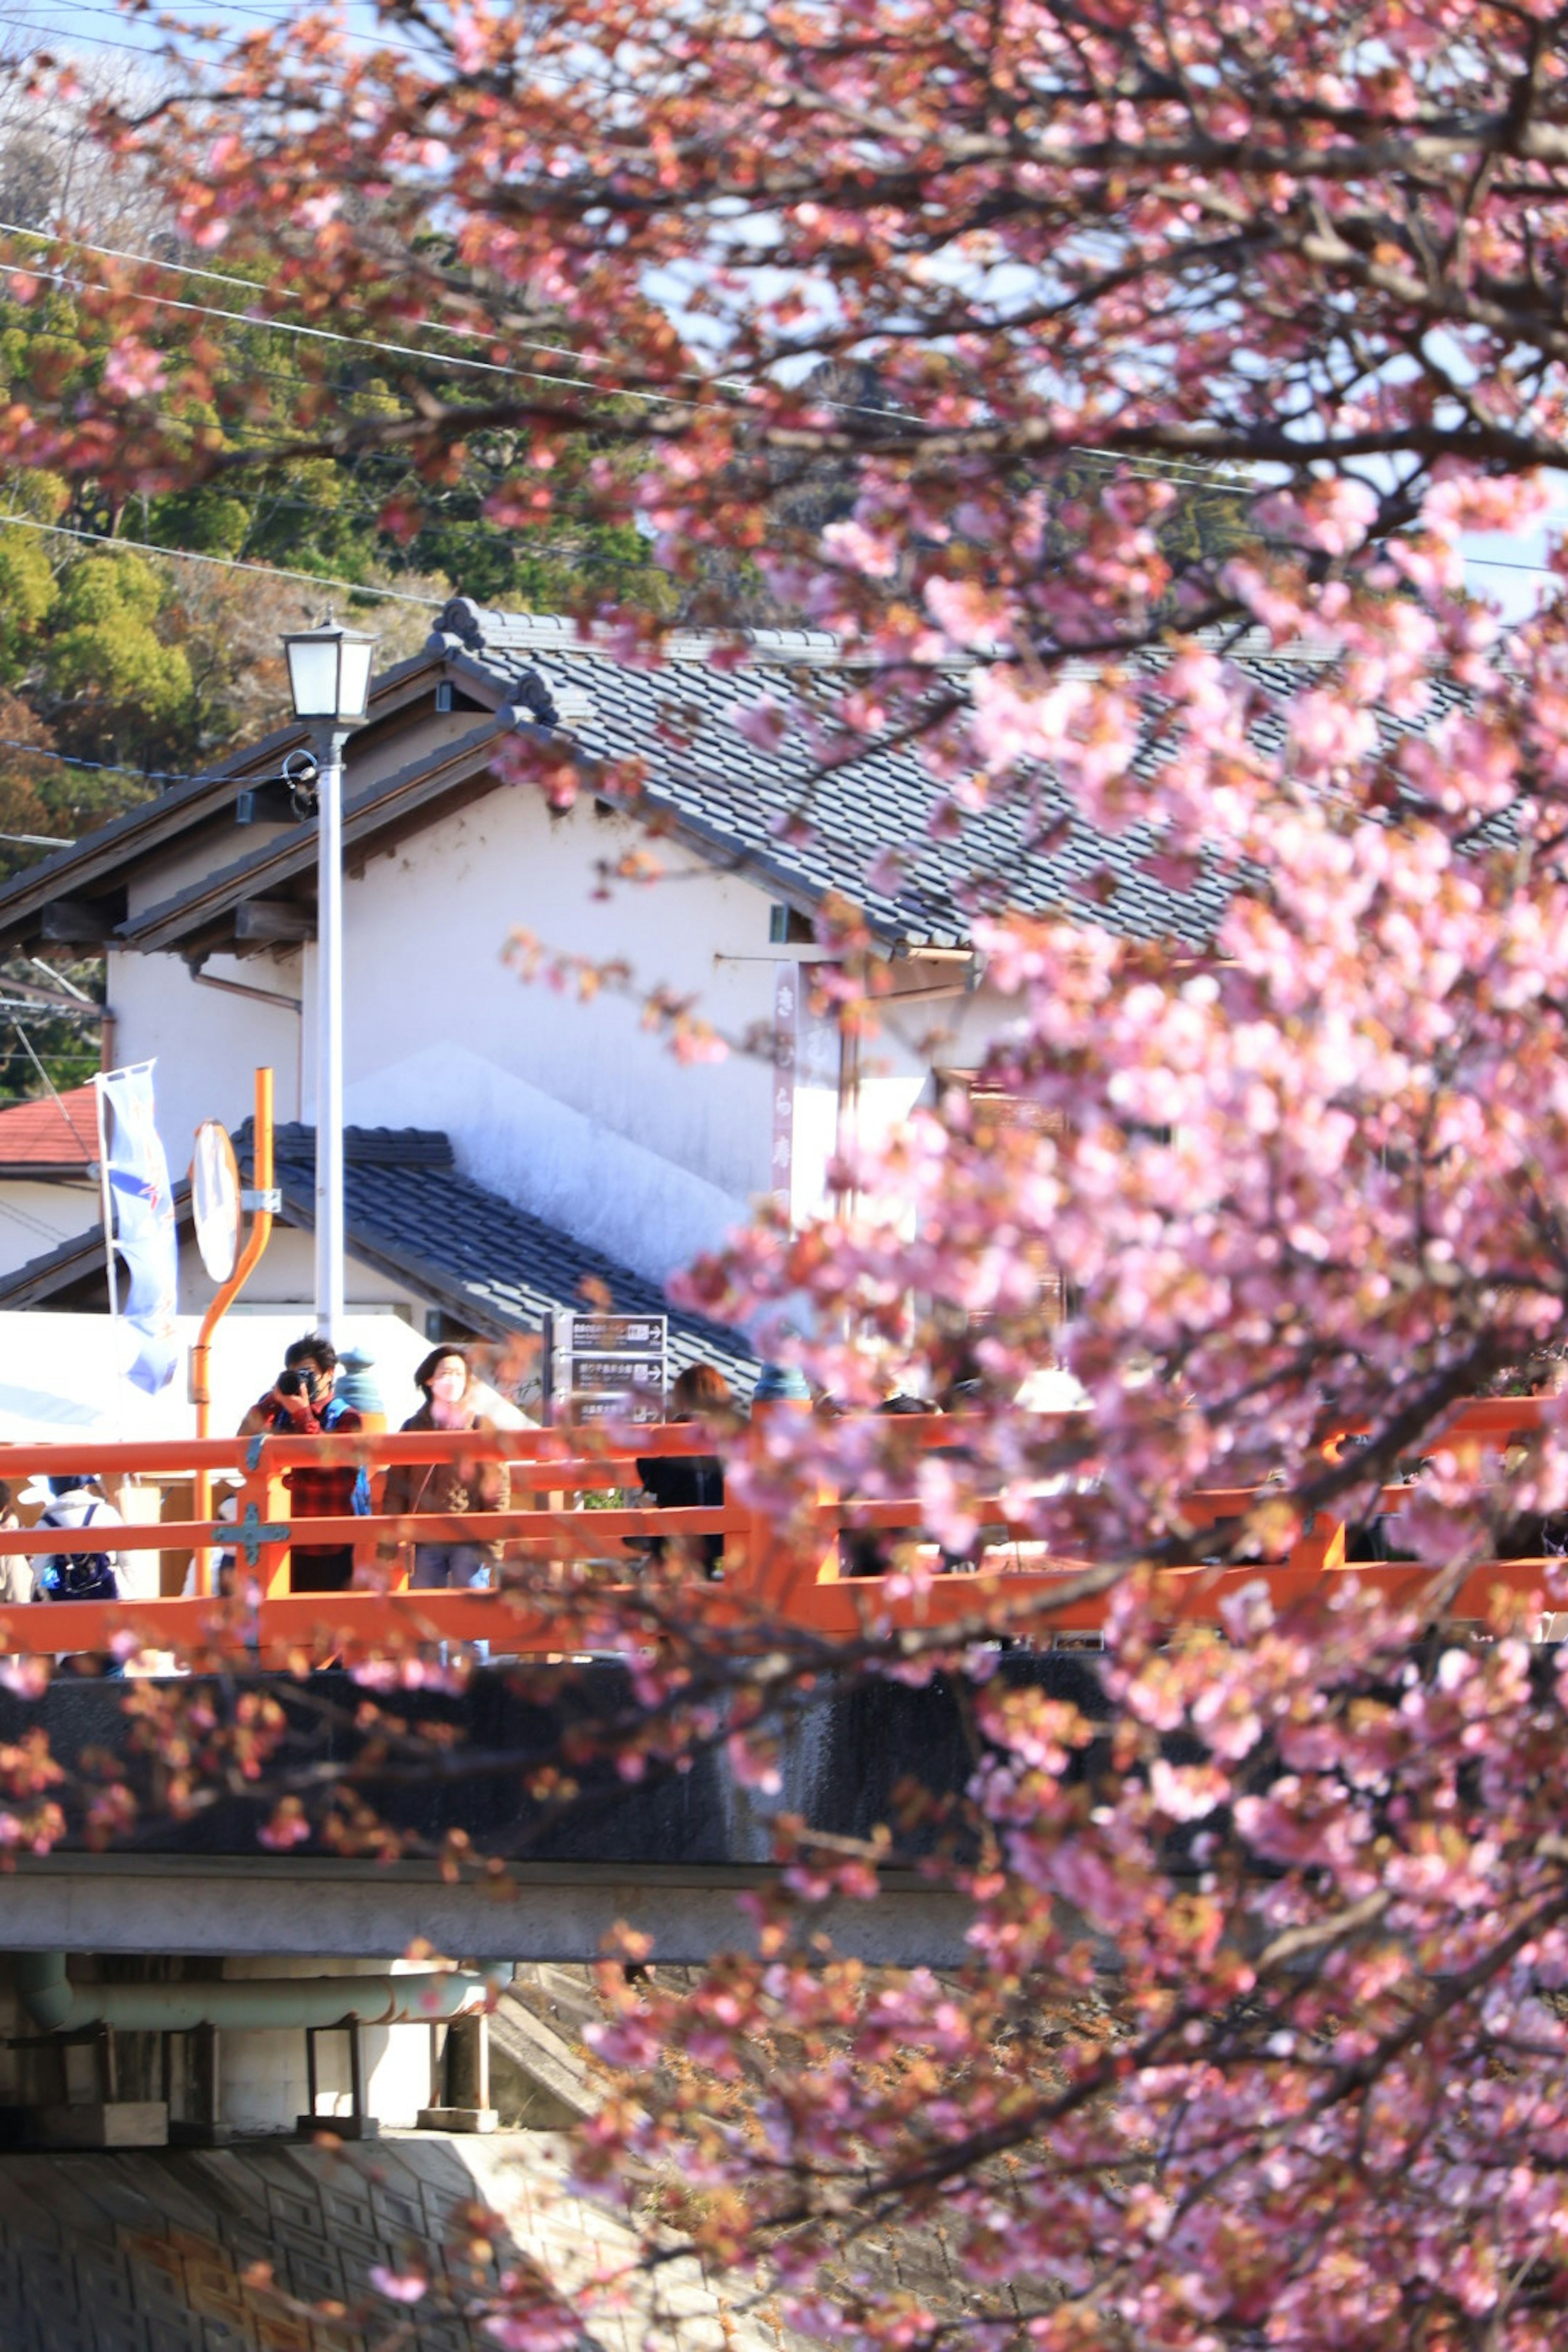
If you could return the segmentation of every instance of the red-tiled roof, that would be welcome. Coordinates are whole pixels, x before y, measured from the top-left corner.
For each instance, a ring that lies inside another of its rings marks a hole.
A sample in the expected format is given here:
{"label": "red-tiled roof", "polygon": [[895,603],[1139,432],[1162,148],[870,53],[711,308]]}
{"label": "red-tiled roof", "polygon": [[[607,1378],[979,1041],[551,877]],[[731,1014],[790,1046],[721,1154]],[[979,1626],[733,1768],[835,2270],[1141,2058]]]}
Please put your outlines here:
{"label": "red-tiled roof", "polygon": [[0,1172],[15,1172],[37,1168],[84,1170],[98,1158],[97,1112],[93,1087],[88,1084],[68,1090],[58,1098],[46,1097],[0,1108]]}

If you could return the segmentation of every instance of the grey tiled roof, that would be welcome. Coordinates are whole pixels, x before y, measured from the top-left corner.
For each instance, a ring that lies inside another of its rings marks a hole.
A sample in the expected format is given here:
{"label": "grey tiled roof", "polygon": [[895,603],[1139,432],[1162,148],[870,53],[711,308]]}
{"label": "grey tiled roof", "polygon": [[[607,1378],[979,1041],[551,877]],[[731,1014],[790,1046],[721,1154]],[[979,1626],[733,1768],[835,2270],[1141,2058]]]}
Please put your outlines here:
{"label": "grey tiled roof", "polygon": [[[349,1250],[406,1279],[412,1288],[440,1299],[455,1316],[488,1331],[536,1330],[546,1312],[583,1307],[584,1282],[601,1285],[615,1313],[668,1313],[671,1371],[699,1361],[715,1362],[742,1394],[748,1392],[757,1367],[753,1353],[742,1335],[670,1307],[659,1286],[465,1177],[457,1169],[449,1139],[438,1130],[346,1129],[343,1210]],[[313,1224],[314,1129],[287,1125],[275,1131],[276,1176],[290,1223]]]}
{"label": "grey tiled roof", "polygon": [[[1142,822],[1113,836],[1089,824],[1059,785],[1045,775],[1034,798],[1017,794],[964,817],[952,837],[933,840],[928,827],[946,794],[916,750],[879,748],[857,755],[823,777],[803,735],[793,731],[772,751],[754,747],[734,726],[736,714],[769,697],[787,709],[813,692],[813,673],[837,670],[828,690],[854,681],[831,636],[813,631],[752,631],[741,666],[714,665],[714,640],[694,635],[665,641],[663,667],[639,668],[580,638],[569,620],[488,610],[460,597],[444,608],[428,645],[538,710],[542,687],[585,755],[645,763],[647,808],[667,811],[682,834],[718,863],[732,862],[804,908],[835,889],[863,908],[874,930],[889,941],[957,947],[968,943],[973,911],[988,904],[1086,917],[1131,938],[1201,946],[1208,941],[1231,891],[1215,866],[1173,879],[1151,869],[1161,845],[1156,829]],[[1283,656],[1243,651],[1235,658],[1260,692],[1254,734],[1260,749],[1276,752],[1285,738],[1284,704],[1323,656]],[[867,871],[889,849],[902,853],[905,870],[896,888],[871,890]],[[1459,698],[1459,689],[1435,678],[1428,726]],[[1385,740],[1408,729],[1383,713]],[[963,671],[945,683],[962,691]]]}
{"label": "grey tiled roof", "polygon": [[[700,1361],[715,1362],[739,1395],[748,1395],[758,1367],[754,1353],[742,1335],[670,1307],[659,1286],[458,1173],[449,1137],[440,1130],[366,1129],[345,1129],[345,1235],[350,1255],[374,1264],[476,1328],[494,1335],[537,1330],[546,1312],[582,1307],[584,1280],[602,1285],[614,1312],[668,1315],[671,1373]],[[0,1307],[41,1306],[104,1272],[102,1226],[95,1224],[0,1279]],[[275,1130],[275,1181],[282,1193],[286,1222],[308,1229],[313,1227],[314,1129],[287,1124]],[[177,1223],[184,1229],[189,1219],[189,1185],[182,1181],[174,1192]],[[248,1181],[250,1174],[250,1121],[233,1139]]]}

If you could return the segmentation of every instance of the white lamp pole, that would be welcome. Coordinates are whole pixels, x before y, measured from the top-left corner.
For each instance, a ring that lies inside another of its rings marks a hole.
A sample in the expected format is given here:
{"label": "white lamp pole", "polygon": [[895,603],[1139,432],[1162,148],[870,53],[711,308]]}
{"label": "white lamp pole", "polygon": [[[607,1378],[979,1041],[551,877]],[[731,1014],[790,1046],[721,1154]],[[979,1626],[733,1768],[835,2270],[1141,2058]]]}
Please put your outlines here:
{"label": "white lamp pole", "polygon": [[337,625],[330,615],[318,628],[285,636],[295,715],[310,726],[318,758],[318,876],[315,1209],[315,1311],[317,1326],[337,1345],[342,1336],[344,1233],[342,1125],[342,809],[343,749],[349,735],[365,718],[374,638]]}

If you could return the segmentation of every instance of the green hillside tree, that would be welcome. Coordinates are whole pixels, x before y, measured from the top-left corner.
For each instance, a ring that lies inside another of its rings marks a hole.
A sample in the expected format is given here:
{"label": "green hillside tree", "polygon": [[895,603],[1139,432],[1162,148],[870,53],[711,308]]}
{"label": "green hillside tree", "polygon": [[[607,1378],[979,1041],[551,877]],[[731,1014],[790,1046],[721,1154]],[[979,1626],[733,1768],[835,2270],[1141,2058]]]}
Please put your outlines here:
{"label": "green hillside tree", "polygon": [[75,747],[98,746],[103,756],[118,760],[128,752],[142,756],[189,731],[193,677],[183,647],[162,641],[156,625],[166,590],[146,561],[131,551],[89,555],[72,564],[62,579],[43,656],[44,692],[60,735]]}

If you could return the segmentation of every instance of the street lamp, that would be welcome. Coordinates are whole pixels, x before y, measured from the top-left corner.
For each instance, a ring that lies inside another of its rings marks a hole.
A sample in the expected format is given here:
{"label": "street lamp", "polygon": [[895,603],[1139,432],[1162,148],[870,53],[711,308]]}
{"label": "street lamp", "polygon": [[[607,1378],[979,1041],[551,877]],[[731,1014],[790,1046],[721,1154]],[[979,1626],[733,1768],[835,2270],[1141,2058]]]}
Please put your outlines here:
{"label": "street lamp", "polygon": [[366,716],[374,637],[336,625],[330,613],[319,626],[284,635],[294,714],[310,728],[318,757],[317,1111],[315,1182],[315,1302],[317,1324],[336,1345],[342,1334],[344,1238],[342,1160],[342,752],[348,735]]}

